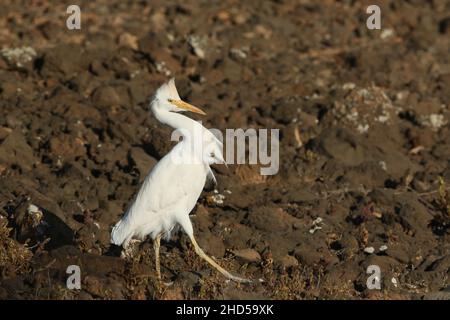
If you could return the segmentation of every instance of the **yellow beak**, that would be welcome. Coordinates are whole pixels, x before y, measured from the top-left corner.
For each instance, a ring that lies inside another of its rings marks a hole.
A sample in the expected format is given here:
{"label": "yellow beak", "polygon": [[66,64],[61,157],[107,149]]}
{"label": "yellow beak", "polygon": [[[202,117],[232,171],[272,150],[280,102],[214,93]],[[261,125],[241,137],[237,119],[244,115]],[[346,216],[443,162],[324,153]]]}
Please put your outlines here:
{"label": "yellow beak", "polygon": [[204,115],[206,115],[206,114],[203,110],[181,100],[168,99],[169,102],[174,105],[181,109]]}

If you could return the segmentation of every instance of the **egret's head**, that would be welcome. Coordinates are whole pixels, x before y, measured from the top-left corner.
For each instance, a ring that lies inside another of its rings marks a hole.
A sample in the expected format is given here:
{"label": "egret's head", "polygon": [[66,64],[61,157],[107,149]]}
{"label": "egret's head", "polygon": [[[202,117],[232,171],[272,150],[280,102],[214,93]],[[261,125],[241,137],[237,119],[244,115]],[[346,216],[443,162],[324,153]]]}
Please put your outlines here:
{"label": "egret's head", "polygon": [[[226,166],[226,162],[223,157],[223,153],[222,151],[223,147],[223,143],[219,140],[217,138],[211,139],[208,138],[210,137],[204,137],[204,141],[202,146],[203,148],[203,161],[210,165],[213,164],[225,164]],[[203,135],[212,136],[214,135],[207,130],[203,133],[205,134]]]}
{"label": "egret's head", "polygon": [[173,78],[166,83],[161,86],[156,92],[154,98],[152,102],[152,108],[157,108],[160,110],[164,110],[172,112],[178,112],[189,111],[200,114],[205,115],[206,113],[200,109],[194,106],[183,101],[180,97],[177,91],[175,84],[175,79]]}
{"label": "egret's head", "polygon": [[227,164],[223,157],[222,152],[222,151],[217,148],[218,149],[214,150],[215,148],[208,150],[203,154],[203,159],[206,163],[210,165],[215,164],[225,164],[227,167]]}

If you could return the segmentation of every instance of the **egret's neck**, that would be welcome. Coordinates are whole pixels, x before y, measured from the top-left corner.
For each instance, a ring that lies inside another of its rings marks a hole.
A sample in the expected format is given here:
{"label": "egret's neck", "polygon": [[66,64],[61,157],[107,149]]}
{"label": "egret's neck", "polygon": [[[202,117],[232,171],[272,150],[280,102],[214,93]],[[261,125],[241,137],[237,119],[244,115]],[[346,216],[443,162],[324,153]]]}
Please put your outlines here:
{"label": "egret's neck", "polygon": [[157,108],[153,108],[153,112],[155,116],[160,122],[168,125],[174,129],[184,129],[180,131],[183,136],[183,130],[186,130],[191,133],[199,126],[199,123],[181,114],[164,110]]}

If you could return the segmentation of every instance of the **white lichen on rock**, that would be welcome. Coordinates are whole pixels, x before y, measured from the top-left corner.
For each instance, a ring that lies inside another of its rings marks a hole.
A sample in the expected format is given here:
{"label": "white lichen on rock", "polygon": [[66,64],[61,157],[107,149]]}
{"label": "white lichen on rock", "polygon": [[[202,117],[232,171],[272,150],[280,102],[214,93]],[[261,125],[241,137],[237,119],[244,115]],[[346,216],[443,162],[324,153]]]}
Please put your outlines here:
{"label": "white lichen on rock", "polygon": [[436,131],[440,129],[442,127],[448,123],[445,119],[444,115],[440,114],[430,114],[428,115],[422,115],[419,117],[419,121],[422,126],[430,127],[432,130]]}
{"label": "white lichen on rock", "polygon": [[217,189],[214,189],[214,195],[211,195],[207,196],[207,201],[209,205],[213,205],[222,206],[226,197],[222,194],[221,195]]}
{"label": "white lichen on rock", "polygon": [[317,217],[312,223],[312,228],[309,229],[309,233],[312,234],[313,234],[317,231],[322,229],[321,223],[322,225],[323,219],[321,217]]}
{"label": "white lichen on rock", "polygon": [[10,64],[16,67],[20,68],[30,62],[35,58],[37,54],[35,50],[31,47],[20,47],[18,48],[5,48],[1,50],[0,51],[0,55]]}
{"label": "white lichen on rock", "polygon": [[353,83],[345,83],[341,88],[346,94],[344,102],[335,102],[334,113],[341,122],[352,127],[361,134],[367,133],[370,129],[371,125],[375,123],[387,124],[391,124],[398,113],[401,112],[401,108],[394,105],[391,100],[386,94],[382,88],[374,86],[366,88],[359,88]]}
{"label": "white lichen on rock", "polygon": [[42,223],[43,215],[42,211],[36,205],[32,204],[30,204],[27,209],[27,213],[31,219],[32,225],[35,228],[39,226]]}
{"label": "white lichen on rock", "polygon": [[207,48],[207,42],[208,42],[206,37],[204,37],[196,35],[192,35],[188,36],[187,41],[195,55],[199,57],[200,59],[204,59],[206,57],[206,53],[205,48]]}

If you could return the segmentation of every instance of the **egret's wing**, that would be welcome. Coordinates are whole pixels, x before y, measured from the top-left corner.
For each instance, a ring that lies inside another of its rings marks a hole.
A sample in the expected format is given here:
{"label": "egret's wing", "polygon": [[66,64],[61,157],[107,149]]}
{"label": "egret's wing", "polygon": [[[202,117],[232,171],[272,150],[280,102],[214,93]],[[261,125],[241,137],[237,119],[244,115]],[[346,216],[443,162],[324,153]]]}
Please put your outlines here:
{"label": "egret's wing", "polygon": [[160,208],[161,206],[160,201],[163,190],[169,190],[169,181],[166,176],[170,173],[170,167],[168,161],[164,160],[167,156],[158,162],[144,180],[137,194],[121,219],[114,227],[111,234],[111,242],[117,245],[125,245],[131,238],[135,236],[139,229],[151,221],[157,224],[160,219],[160,215],[165,214]]}
{"label": "egret's wing", "polygon": [[164,231],[176,222],[177,215],[188,215],[195,205],[198,198],[204,186],[207,173],[206,167],[202,164],[174,164],[172,156],[172,152],[179,152],[178,144],[173,150],[162,159],[156,165],[145,179],[140,189],[133,202],[122,219],[114,228],[112,234],[112,242],[119,245],[126,242],[138,232],[144,228],[147,234],[159,228]]}

